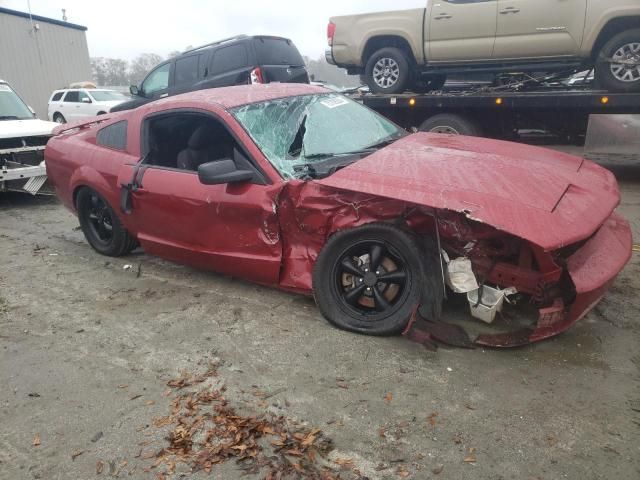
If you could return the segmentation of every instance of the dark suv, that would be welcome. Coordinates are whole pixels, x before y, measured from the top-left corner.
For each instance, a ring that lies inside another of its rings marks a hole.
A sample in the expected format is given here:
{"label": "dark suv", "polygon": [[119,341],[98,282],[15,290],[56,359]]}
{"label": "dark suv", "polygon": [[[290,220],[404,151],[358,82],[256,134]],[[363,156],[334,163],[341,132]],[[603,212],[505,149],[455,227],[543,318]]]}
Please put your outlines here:
{"label": "dark suv", "polygon": [[145,78],[140,86],[131,86],[130,90],[135,99],[113,107],[110,111],[114,112],[132,109],[157,99],[192,91],[210,88],[257,83],[281,82],[286,83],[309,83],[309,77],[302,57],[291,40],[270,36],[251,36],[241,35],[202,46],[185,52],[155,67]]}

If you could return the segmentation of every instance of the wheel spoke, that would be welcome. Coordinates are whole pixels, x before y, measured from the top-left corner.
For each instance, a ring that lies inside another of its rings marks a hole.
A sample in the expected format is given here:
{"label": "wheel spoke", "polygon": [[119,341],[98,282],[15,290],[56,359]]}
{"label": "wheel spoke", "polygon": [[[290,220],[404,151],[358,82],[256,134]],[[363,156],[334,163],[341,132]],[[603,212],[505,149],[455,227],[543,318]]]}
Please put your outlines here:
{"label": "wheel spoke", "polygon": [[106,232],[107,233],[103,222],[99,221],[98,223],[97,221],[97,229],[100,239],[104,240],[106,236]]}
{"label": "wheel spoke", "polygon": [[390,306],[390,305],[379,290],[375,287],[372,288],[373,293],[376,310],[381,311],[387,310]]}
{"label": "wheel spoke", "polygon": [[383,247],[377,244],[374,244],[371,249],[370,254],[370,268],[372,271],[376,271],[380,265],[384,251]]}
{"label": "wheel spoke", "polygon": [[344,298],[346,302],[352,305],[355,305],[361,297],[366,287],[365,284],[362,284],[344,293]]}
{"label": "wheel spoke", "polygon": [[379,281],[384,283],[401,284],[406,281],[406,273],[401,270],[395,270],[397,271],[390,272],[382,275],[378,277]]}
{"label": "wheel spoke", "polygon": [[359,278],[362,278],[364,274],[353,262],[352,260],[348,258],[344,258],[341,263],[342,268],[344,272],[351,274]]}

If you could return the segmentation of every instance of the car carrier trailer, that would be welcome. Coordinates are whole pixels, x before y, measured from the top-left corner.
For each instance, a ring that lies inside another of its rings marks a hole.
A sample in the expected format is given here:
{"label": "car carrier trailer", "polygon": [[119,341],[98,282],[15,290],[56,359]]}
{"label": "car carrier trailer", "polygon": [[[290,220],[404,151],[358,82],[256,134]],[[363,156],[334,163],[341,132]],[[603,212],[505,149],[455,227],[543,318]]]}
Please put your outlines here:
{"label": "car carrier trailer", "polygon": [[523,89],[463,86],[425,94],[406,93],[397,95],[371,94],[354,92],[352,97],[385,116],[404,128],[430,132],[479,136],[516,141],[534,138],[540,134],[553,135],[561,143],[584,145],[591,115],[640,115],[640,94],[610,93],[598,90],[566,87],[540,87]]}

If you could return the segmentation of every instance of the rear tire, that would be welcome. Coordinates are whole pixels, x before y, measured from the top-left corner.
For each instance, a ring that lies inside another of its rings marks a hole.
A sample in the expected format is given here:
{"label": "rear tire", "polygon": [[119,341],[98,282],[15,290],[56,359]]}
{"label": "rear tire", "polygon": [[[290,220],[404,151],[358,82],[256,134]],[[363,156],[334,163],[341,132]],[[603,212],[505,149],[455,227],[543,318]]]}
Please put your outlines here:
{"label": "rear tire", "polygon": [[420,305],[424,297],[425,252],[414,234],[392,224],[375,223],[336,233],[331,237],[322,250],[316,262],[313,273],[313,287],[315,300],[323,316],[331,323],[341,329],[371,335],[390,335],[398,333],[405,329],[416,307]]}
{"label": "rear tire", "polygon": [[[621,32],[608,41],[602,48],[598,55],[595,70],[595,76],[598,86],[612,92],[631,93],[640,91],[640,29],[634,29]],[[616,64],[608,59],[636,62],[635,65]]]}
{"label": "rear tire", "polygon": [[60,113],[55,113],[53,117],[53,121],[60,124],[64,124],[67,123],[65,117]]}
{"label": "rear tire", "polygon": [[126,255],[136,248],[137,240],[129,234],[122,224],[114,210],[103,197],[93,190],[86,187],[81,189],[77,196],[77,210],[81,228],[88,242],[94,250],[103,255],[115,257]]}
{"label": "rear tire", "polygon": [[411,70],[409,61],[406,55],[402,50],[392,47],[387,47],[374,52],[368,60],[365,69],[365,79],[372,92],[383,94],[395,94],[404,92],[408,85],[411,77]]}
{"label": "rear tire", "polygon": [[423,132],[440,133],[444,134],[474,136],[482,136],[482,130],[474,121],[460,115],[452,114],[439,114],[425,120],[418,129]]}

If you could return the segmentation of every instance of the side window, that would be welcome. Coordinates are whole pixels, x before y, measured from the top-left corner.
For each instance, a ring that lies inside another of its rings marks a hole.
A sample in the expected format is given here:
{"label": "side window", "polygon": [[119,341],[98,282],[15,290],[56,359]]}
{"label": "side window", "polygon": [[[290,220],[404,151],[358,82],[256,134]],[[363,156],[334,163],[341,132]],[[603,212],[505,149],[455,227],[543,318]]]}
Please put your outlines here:
{"label": "side window", "polygon": [[64,102],[79,102],[79,91],[68,91],[64,99]]}
{"label": "side window", "polygon": [[57,101],[61,100],[62,96],[63,96],[64,92],[58,92],[54,94],[51,100],[52,101]]}
{"label": "side window", "polygon": [[142,85],[142,91],[146,94],[151,94],[158,91],[168,88],[171,63],[167,63],[162,65],[152,72],[144,81]]}
{"label": "side window", "polygon": [[127,121],[121,121],[103,128],[98,132],[96,142],[99,145],[109,148],[120,150],[125,150],[127,145]]}
{"label": "side window", "polygon": [[175,71],[175,85],[181,85],[196,82],[198,79],[198,68],[200,55],[194,55],[176,60]]}
{"label": "side window", "polygon": [[248,57],[245,45],[239,44],[221,48],[213,53],[212,64],[210,71],[210,75],[215,75],[236,70],[247,66],[248,62]]}
{"label": "side window", "polygon": [[91,103],[91,100],[87,93],[83,91],[79,91],[78,93],[79,97],[78,101],[83,102]]}

